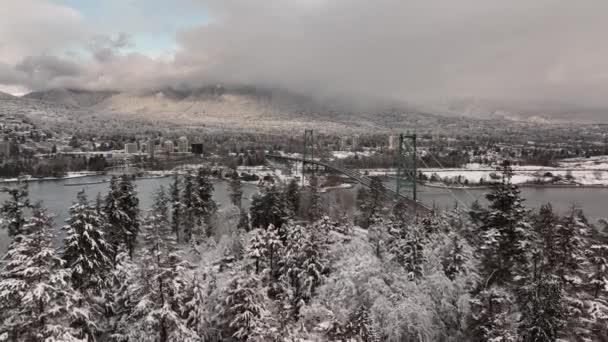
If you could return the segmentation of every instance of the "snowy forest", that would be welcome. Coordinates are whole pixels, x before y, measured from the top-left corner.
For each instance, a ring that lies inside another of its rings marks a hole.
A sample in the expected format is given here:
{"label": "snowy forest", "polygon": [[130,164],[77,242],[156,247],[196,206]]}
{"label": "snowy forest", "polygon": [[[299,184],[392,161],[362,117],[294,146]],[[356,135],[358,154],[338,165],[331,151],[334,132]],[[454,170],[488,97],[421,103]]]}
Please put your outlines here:
{"label": "snowy forest", "polygon": [[[586,219],[581,209],[574,208],[566,215],[558,215],[549,204],[539,208],[527,208],[518,188],[510,183],[509,169],[487,194],[488,206],[476,204],[470,211],[454,210],[415,217],[405,203],[387,201],[380,187],[362,188],[357,197],[357,215],[333,221],[328,217],[314,176],[304,189],[294,181],[286,185],[266,184],[252,200],[249,210],[242,208],[243,193],[239,179],[230,181],[231,201],[237,214],[228,220],[218,220],[218,207],[211,197],[214,190],[208,171],[201,169],[175,176],[169,189],[158,188],[151,211],[141,212],[136,188],[128,176],[112,178],[108,193],[91,200],[81,191],[70,209],[70,217],[60,230],[54,228],[53,215],[45,210],[44,203],[31,203],[26,183],[7,190],[10,198],[1,206],[2,225],[12,240],[0,266],[0,341],[366,341],[608,341],[608,236]],[[300,206],[304,191],[308,202],[304,211]]]}

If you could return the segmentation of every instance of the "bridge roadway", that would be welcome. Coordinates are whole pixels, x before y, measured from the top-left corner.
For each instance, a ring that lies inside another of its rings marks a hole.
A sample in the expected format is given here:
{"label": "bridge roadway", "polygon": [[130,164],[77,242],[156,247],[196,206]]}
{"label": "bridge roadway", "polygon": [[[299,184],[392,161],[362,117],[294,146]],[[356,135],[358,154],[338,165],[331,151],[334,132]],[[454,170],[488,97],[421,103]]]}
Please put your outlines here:
{"label": "bridge roadway", "polygon": [[[371,187],[371,183],[372,181],[370,177],[364,175],[357,171],[345,168],[325,162],[318,160],[304,160],[303,158],[286,156],[271,154],[266,154],[266,158],[301,162],[318,165],[345,175],[350,178],[367,187]],[[399,197],[405,200],[409,207],[416,206],[416,212],[422,214],[430,213],[433,210],[419,201],[414,202],[414,200],[408,196],[400,192]],[[385,196],[390,199],[394,199],[397,193],[394,189],[388,187],[383,184],[382,186]]]}

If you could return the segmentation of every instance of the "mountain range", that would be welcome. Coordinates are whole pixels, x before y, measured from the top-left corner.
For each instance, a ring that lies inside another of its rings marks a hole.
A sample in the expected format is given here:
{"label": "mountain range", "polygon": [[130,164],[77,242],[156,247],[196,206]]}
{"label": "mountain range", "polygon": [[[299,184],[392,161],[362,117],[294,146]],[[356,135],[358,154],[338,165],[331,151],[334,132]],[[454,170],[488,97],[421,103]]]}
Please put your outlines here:
{"label": "mountain range", "polygon": [[353,101],[336,98],[321,98],[294,93],[285,90],[246,86],[209,86],[192,89],[166,88],[125,92],[108,90],[104,91],[93,91],[77,89],[54,89],[32,92],[21,97],[0,93],[0,113],[21,113],[43,122],[52,122],[75,126],[80,123],[94,130],[94,123],[106,124],[118,120],[146,121],[160,127],[164,125],[226,129],[275,130],[300,130],[308,128],[329,132],[350,130],[368,132],[406,129],[460,130],[474,129],[478,125],[490,127],[497,125],[496,121],[540,125],[556,122],[567,121],[570,108],[553,108],[553,113],[543,112],[542,108],[526,111],[523,106],[509,106],[499,103],[467,99],[434,106],[419,106],[387,101]]}

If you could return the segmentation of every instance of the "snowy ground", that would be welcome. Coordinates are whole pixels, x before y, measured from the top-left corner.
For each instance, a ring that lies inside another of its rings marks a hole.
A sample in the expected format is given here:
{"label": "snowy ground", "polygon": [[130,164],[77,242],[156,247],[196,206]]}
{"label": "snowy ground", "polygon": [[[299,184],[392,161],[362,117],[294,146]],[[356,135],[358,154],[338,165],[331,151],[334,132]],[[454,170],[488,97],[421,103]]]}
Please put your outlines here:
{"label": "snowy ground", "polygon": [[[554,176],[561,176],[564,180],[559,184],[601,185],[608,186],[608,156],[600,156],[589,158],[576,158],[564,160],[558,164],[558,167],[530,166],[513,166],[514,175],[511,181],[515,184],[535,183],[539,181],[550,182],[553,177],[545,177],[545,173],[549,172]],[[495,168],[486,165],[474,164],[468,164],[462,168],[420,168],[419,170],[430,178],[435,173],[440,179],[457,179],[460,175],[462,183],[466,179],[471,184],[477,184],[482,180],[489,183],[492,179],[491,174],[498,174]],[[367,169],[359,171],[365,172],[371,176],[375,175],[380,176],[397,174],[395,169]],[[568,175],[572,176],[572,181],[565,181]]]}
{"label": "snowy ground", "polygon": [[[85,177],[98,174],[98,172],[90,171],[80,171],[78,172],[67,172],[66,176],[62,177],[51,177],[35,178],[31,176],[25,176],[21,177],[21,181],[32,181],[51,180],[68,179]],[[0,183],[18,182],[19,178],[0,178]]]}

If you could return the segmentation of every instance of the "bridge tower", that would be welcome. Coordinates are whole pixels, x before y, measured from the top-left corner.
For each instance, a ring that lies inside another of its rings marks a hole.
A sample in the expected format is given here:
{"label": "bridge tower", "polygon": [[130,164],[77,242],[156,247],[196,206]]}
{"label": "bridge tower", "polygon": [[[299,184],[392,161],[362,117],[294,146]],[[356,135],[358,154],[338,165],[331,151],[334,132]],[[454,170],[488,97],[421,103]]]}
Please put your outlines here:
{"label": "bridge tower", "polygon": [[[306,161],[307,159],[312,161],[314,158],[314,144],[313,129],[305,129],[304,140],[304,148],[302,158],[303,159],[302,166],[302,186],[304,186],[304,177]],[[311,168],[313,173],[314,175],[314,169]]]}
{"label": "bridge tower", "polygon": [[[411,177],[413,184],[413,196],[414,203],[417,203],[417,137],[416,133],[411,134],[407,133],[408,134],[399,134],[399,142],[397,152],[395,159],[397,165],[396,188],[396,198],[399,199],[400,195],[402,176]],[[408,151],[410,151],[406,143],[407,140],[411,140],[413,150],[411,154],[412,167],[410,168],[406,167],[406,163]],[[414,205],[415,209],[418,205]]]}

